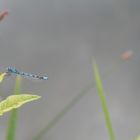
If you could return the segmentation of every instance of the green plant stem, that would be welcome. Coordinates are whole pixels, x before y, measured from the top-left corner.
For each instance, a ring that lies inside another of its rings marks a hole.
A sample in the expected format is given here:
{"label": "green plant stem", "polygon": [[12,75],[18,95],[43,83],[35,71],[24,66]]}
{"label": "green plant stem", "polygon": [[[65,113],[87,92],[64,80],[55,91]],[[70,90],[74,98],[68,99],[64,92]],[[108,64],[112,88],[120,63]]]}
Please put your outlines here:
{"label": "green plant stem", "polygon": [[111,119],[110,116],[108,109],[108,108],[105,97],[104,92],[103,86],[102,83],[99,72],[96,62],[94,62],[93,67],[93,71],[95,78],[96,86],[98,93],[98,94],[100,98],[101,103],[104,115],[105,116],[106,126],[108,130],[108,135],[109,133],[110,140],[116,140],[116,139],[112,125]]}
{"label": "green plant stem", "polygon": [[[15,110],[12,110],[9,118],[8,124],[8,128],[6,138],[6,140],[15,140],[16,125],[17,121],[17,109],[13,109]],[[14,94],[20,94],[21,92],[21,78],[22,77],[18,76],[17,75],[16,80],[14,92]]]}

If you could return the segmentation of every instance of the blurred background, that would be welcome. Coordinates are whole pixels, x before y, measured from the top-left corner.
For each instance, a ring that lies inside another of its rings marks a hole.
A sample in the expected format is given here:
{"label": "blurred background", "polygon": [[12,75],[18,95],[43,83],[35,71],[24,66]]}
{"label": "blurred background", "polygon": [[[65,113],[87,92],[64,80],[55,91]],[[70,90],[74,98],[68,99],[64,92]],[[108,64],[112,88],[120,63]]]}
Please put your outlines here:
{"label": "blurred background", "polygon": [[[9,0],[11,1],[0,0],[0,10],[8,9],[10,13],[0,24],[0,71],[4,71],[7,66],[11,66],[15,67],[19,70],[42,75],[46,74],[50,77],[48,81],[34,81],[27,79],[22,79],[22,89],[23,93],[30,93],[42,96],[41,99],[24,106],[19,109],[17,132],[17,140],[32,140],[38,133],[48,123],[77,95],[82,91],[93,81],[92,65],[92,57],[94,57],[98,63],[101,75],[105,74],[103,82],[110,113],[113,124],[118,140],[131,140],[140,134],[140,112],[139,108],[140,104],[140,54],[140,1],[138,0],[51,0]],[[100,102],[96,89],[92,88],[88,93],[75,104],[70,110],[41,140],[88,140],[92,139],[97,140],[109,140],[108,135]],[[5,79],[0,88],[3,99],[14,92],[15,77],[12,76]],[[109,74],[106,74],[108,70],[120,60],[120,55],[126,50],[131,50],[135,53],[133,59],[118,65],[114,71]],[[7,127],[7,120],[10,113],[6,113],[0,120],[0,139],[5,140],[5,135]]]}

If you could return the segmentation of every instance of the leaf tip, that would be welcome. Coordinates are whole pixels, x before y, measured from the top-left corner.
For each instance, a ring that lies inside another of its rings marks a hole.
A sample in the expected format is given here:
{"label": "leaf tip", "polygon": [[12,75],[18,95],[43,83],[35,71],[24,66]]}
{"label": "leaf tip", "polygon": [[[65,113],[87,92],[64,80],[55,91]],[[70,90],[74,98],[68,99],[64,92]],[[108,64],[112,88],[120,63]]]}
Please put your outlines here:
{"label": "leaf tip", "polygon": [[3,72],[5,73],[0,74],[0,84],[2,82],[7,74],[8,73]]}

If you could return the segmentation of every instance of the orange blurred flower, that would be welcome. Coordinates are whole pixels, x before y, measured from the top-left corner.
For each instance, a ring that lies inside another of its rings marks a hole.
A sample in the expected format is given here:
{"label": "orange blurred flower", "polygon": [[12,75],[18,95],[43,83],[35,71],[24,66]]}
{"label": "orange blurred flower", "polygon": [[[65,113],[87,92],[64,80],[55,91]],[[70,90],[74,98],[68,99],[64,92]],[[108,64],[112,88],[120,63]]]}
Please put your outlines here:
{"label": "orange blurred flower", "polygon": [[126,51],[120,56],[122,60],[127,60],[131,59],[133,55],[133,51],[129,50],[127,51]]}

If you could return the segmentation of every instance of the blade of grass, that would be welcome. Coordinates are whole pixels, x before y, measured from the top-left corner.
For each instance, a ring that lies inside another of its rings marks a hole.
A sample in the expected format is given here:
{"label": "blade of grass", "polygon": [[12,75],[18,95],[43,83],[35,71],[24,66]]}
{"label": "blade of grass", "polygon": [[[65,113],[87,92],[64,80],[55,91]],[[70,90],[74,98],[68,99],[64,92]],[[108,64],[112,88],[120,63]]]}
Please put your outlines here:
{"label": "blade of grass", "polygon": [[[8,124],[8,128],[6,138],[6,140],[15,140],[16,127],[17,119],[17,109],[13,109],[15,110],[12,110],[9,118]],[[18,95],[19,94],[21,93],[21,78],[22,77],[18,76],[17,75],[16,80],[14,92],[14,94]]]}
{"label": "blade of grass", "polygon": [[51,120],[46,126],[46,127],[41,130],[33,140],[39,140],[43,138],[44,134],[45,134],[54,126],[55,126],[58,121],[72,108],[85,94],[86,93],[93,87],[93,84],[91,84],[88,86],[79,94],[68,104],[55,116],[57,117],[53,117],[55,118]]}
{"label": "blade of grass", "polygon": [[104,115],[105,116],[106,126],[108,130],[108,135],[109,133],[110,140],[116,140],[116,139],[112,125],[111,119],[110,116],[108,109],[108,108],[105,97],[104,92],[103,86],[102,83],[99,72],[96,62],[94,62],[93,65],[93,71],[95,78],[96,87],[98,92],[98,94],[100,98],[101,103]]}
{"label": "blade of grass", "polygon": [[[69,112],[70,109],[74,107],[77,102],[81,100],[80,99],[84,97],[84,95],[86,95],[94,86],[94,82],[91,82],[91,83],[87,85],[84,89],[73,98],[72,101],[69,102],[55,117],[47,124],[46,125],[32,140],[41,140],[44,136],[44,135],[48,133],[48,131],[54,127],[59,121],[59,119],[60,121],[63,116],[64,118],[64,115],[68,112]],[[106,77],[115,71],[118,67],[118,66],[124,62],[126,61],[122,61],[120,58],[119,60],[117,60],[105,74],[103,77],[104,79],[106,75]]]}

